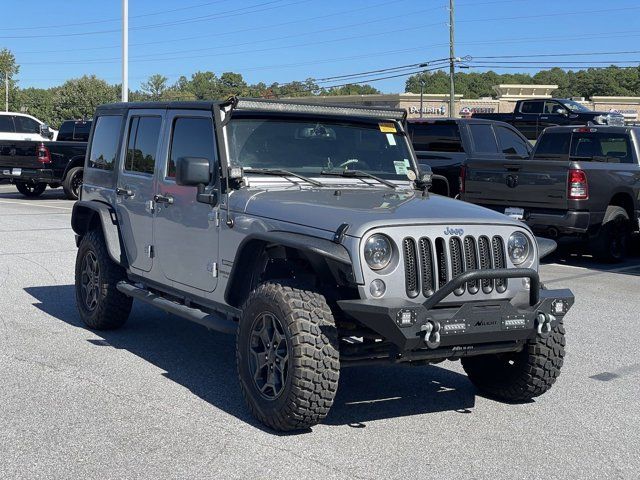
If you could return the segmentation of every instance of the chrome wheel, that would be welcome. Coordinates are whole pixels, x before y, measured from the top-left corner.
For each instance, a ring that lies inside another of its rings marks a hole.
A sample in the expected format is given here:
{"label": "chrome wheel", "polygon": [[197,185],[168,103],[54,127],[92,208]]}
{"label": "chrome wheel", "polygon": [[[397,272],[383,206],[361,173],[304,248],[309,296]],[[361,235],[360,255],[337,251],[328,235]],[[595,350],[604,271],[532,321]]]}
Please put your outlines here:
{"label": "chrome wheel", "polygon": [[88,251],[84,257],[82,262],[81,275],[82,298],[85,306],[89,311],[94,311],[98,304],[98,300],[100,292],[100,271],[97,258],[93,251]]}
{"label": "chrome wheel", "polygon": [[249,339],[249,369],[255,385],[260,394],[267,400],[275,400],[285,388],[288,376],[289,364],[289,347],[285,331],[280,321],[274,314],[265,312],[259,315],[253,322]]}

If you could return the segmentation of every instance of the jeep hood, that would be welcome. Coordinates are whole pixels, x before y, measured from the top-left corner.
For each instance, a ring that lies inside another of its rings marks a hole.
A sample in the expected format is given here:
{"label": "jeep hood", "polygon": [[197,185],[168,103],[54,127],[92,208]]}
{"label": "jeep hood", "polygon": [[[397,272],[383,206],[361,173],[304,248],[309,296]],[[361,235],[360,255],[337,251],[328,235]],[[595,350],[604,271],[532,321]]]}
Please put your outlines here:
{"label": "jeep hood", "polygon": [[418,191],[399,189],[393,191],[387,188],[303,188],[265,189],[247,188],[235,191],[231,195],[230,206],[236,213],[240,211],[250,215],[282,221],[333,232],[343,223],[350,224],[348,235],[361,237],[370,228],[380,226],[430,224],[440,224],[451,226],[466,224],[495,224],[524,226],[523,224],[494,211],[458,200],[431,194],[424,196]]}

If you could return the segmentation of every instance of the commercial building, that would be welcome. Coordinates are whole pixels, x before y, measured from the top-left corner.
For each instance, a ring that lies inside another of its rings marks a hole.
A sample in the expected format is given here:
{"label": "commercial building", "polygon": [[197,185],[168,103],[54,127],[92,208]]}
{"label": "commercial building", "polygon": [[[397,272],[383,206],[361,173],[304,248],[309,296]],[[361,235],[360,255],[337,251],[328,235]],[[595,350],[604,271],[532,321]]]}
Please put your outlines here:
{"label": "commercial building", "polygon": [[[449,94],[428,94],[400,93],[394,94],[355,95],[307,97],[304,101],[371,106],[381,106],[406,109],[410,118],[416,118],[421,116],[421,109],[423,117],[446,117],[451,116],[449,109]],[[495,98],[466,99],[461,95],[456,95],[454,116],[466,116],[476,113],[507,113],[513,111],[516,101],[529,98],[551,98],[553,91],[557,89],[558,85],[529,85],[501,84],[493,87],[496,93]],[[605,111],[615,111],[624,115],[628,123],[638,122],[640,118],[640,97],[595,96],[590,99],[576,99],[592,110]]]}

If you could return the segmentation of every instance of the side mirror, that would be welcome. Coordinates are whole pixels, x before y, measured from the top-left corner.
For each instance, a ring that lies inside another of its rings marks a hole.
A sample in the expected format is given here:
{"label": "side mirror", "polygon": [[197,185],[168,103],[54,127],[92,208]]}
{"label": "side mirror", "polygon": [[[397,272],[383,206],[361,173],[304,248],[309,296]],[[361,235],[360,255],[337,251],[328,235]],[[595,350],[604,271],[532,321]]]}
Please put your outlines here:
{"label": "side mirror", "polygon": [[46,138],[51,139],[53,138],[53,132],[47,124],[40,124],[39,129],[39,131],[40,135]]}
{"label": "side mirror", "polygon": [[418,177],[415,182],[418,188],[423,190],[427,190],[432,186],[433,173],[430,165],[424,164],[419,164],[419,170]]}
{"label": "side mirror", "polygon": [[177,159],[176,170],[176,175],[175,179],[177,185],[186,186],[192,186],[205,185],[209,184],[211,177],[209,161],[208,159],[199,157],[181,157]]}

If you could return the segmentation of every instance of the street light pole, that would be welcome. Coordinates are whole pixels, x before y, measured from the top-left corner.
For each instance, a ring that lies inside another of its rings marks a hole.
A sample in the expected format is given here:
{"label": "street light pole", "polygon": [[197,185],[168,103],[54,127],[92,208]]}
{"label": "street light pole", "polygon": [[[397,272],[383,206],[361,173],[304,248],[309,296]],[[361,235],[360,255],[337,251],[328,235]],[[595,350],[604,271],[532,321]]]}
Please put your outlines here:
{"label": "street light pole", "polygon": [[128,0],[123,0],[122,7],[122,87],[121,98],[122,102],[128,102]]}
{"label": "street light pole", "polygon": [[423,118],[423,94],[424,82],[422,78],[420,81],[420,108],[419,117],[422,118]]}
{"label": "street light pole", "polygon": [[9,76],[8,72],[9,71],[5,72],[5,111],[8,112],[9,110],[8,106],[9,104],[8,98],[9,96]]}
{"label": "street light pole", "polygon": [[450,117],[455,117],[455,87],[454,83],[455,65],[454,40],[454,0],[450,0],[450,25],[449,23],[450,31],[450,56],[449,60],[450,66],[450,88],[449,111]]}

